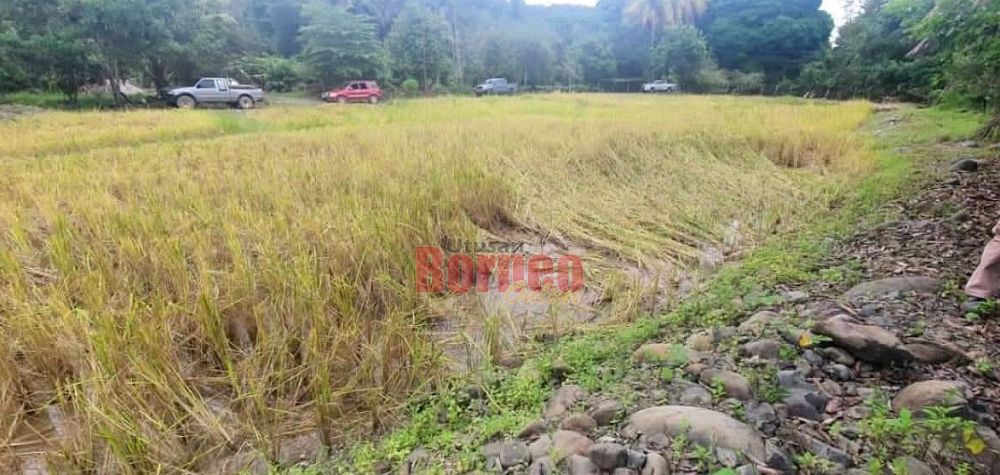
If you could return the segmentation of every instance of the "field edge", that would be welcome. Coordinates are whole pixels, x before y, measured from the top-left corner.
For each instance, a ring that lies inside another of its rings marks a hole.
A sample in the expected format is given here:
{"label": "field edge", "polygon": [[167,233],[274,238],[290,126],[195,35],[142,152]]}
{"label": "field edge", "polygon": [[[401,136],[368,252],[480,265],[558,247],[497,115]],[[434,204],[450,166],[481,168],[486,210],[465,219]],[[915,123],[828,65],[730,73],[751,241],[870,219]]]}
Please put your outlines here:
{"label": "field edge", "polygon": [[[818,213],[795,234],[773,237],[738,262],[721,269],[700,292],[694,293],[664,315],[647,316],[628,326],[598,329],[549,344],[538,344],[537,353],[516,370],[497,369],[489,372],[455,377],[445,386],[413,398],[407,407],[407,414],[392,431],[369,440],[349,445],[291,473],[376,473],[404,460],[420,448],[431,461],[431,473],[460,472],[483,467],[482,445],[501,436],[512,436],[525,424],[535,419],[552,389],[551,383],[557,373],[569,372],[565,379],[592,391],[613,392],[631,365],[630,357],[636,347],[668,332],[675,334],[706,326],[732,323],[780,297],[764,291],[779,285],[820,280],[819,266],[835,242],[846,237],[856,226],[873,226],[888,219],[881,206],[935,176],[934,167],[943,159],[934,151],[937,143],[971,136],[984,118],[979,114],[904,106],[897,110],[881,111],[870,118],[863,133],[876,137],[876,170],[843,196],[840,206]],[[486,404],[483,418],[465,410],[474,403]]]}

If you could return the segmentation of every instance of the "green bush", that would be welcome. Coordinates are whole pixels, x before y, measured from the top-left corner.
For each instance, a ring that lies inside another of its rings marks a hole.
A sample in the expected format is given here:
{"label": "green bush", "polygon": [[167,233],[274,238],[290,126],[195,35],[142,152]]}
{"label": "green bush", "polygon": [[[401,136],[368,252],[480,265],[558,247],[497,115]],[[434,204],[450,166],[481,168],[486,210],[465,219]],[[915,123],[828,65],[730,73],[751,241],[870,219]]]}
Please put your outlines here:
{"label": "green bush", "polygon": [[410,78],[402,82],[401,87],[404,93],[408,96],[416,95],[419,89],[419,82],[415,79]]}
{"label": "green bush", "polygon": [[239,59],[234,67],[238,73],[260,83],[263,88],[275,92],[288,92],[302,84],[305,74],[303,66],[297,60],[274,56],[267,55],[263,56],[250,56]]}

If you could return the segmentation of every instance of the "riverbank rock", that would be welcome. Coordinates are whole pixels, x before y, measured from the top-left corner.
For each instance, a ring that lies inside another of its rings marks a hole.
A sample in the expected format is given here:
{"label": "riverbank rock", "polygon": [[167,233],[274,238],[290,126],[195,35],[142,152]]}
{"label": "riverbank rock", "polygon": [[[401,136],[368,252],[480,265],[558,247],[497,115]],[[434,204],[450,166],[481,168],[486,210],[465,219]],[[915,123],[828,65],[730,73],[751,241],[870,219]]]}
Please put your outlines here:
{"label": "riverbank rock", "polygon": [[905,456],[900,459],[900,463],[904,468],[906,475],[935,475],[934,470],[930,468],[927,464],[911,456]]}
{"label": "riverbank rock", "polygon": [[923,409],[928,407],[939,406],[962,408],[966,406],[968,402],[964,395],[964,385],[955,381],[930,380],[911,384],[900,391],[892,401],[892,409],[897,412],[906,409],[915,415],[921,414]]}
{"label": "riverbank rock", "polygon": [[741,348],[744,354],[751,357],[755,356],[762,359],[777,359],[781,348],[781,343],[775,340],[769,339],[765,339],[747,343]]}
{"label": "riverbank rock", "polygon": [[669,363],[675,366],[679,366],[699,359],[697,354],[689,350],[678,344],[653,343],[643,345],[633,353],[633,360],[642,364],[652,364]]}
{"label": "riverbank rock", "polygon": [[517,435],[518,438],[525,440],[534,440],[548,431],[548,424],[543,420],[535,420],[525,425]]}
{"label": "riverbank rock", "polygon": [[588,454],[589,458],[598,468],[609,471],[619,467],[624,467],[627,461],[628,450],[625,446],[615,443],[599,443],[591,445],[589,449]]}
{"label": "riverbank rock", "polygon": [[970,173],[979,171],[980,163],[978,160],[966,158],[963,158],[953,161],[950,166],[949,169],[954,172],[968,172]]}
{"label": "riverbank rock", "polygon": [[770,403],[764,402],[751,402],[746,411],[746,419],[753,427],[762,432],[772,436],[779,426],[779,418],[774,408]]}
{"label": "riverbank rock", "polygon": [[601,403],[591,411],[590,415],[599,426],[604,426],[608,425],[614,421],[624,409],[620,402],[612,400],[610,401],[606,401]]}
{"label": "riverbank rock", "polygon": [[710,329],[697,332],[692,334],[687,338],[686,343],[687,348],[700,352],[710,352],[714,350],[716,345],[727,339],[733,337],[736,333],[736,329],[729,327],[715,327]]}
{"label": "riverbank rock", "polygon": [[567,466],[569,475],[600,475],[600,469],[587,457],[580,455],[573,455],[568,458]]}
{"label": "riverbank rock", "polygon": [[710,369],[702,372],[700,376],[701,382],[710,386],[715,385],[717,381],[721,383],[725,389],[726,395],[733,398],[744,401],[751,399],[752,395],[752,391],[751,386],[745,377],[739,374],[731,371]]}
{"label": "riverbank rock", "polygon": [[531,455],[532,460],[537,460],[544,457],[547,457],[553,445],[553,440],[549,435],[543,434],[528,446],[529,452]]}
{"label": "riverbank rock", "polygon": [[825,358],[837,363],[849,366],[855,365],[856,359],[847,351],[837,347],[828,347],[824,348],[821,348],[816,351]]}
{"label": "riverbank rock", "polygon": [[645,435],[647,437],[662,434],[668,437],[685,436],[690,440],[704,445],[720,447],[747,454],[757,460],[764,460],[766,456],[764,441],[761,435],[749,426],[723,413],[703,408],[687,406],[656,406],[636,412],[629,419],[628,432]]}
{"label": "riverbank rock", "polygon": [[561,425],[561,429],[578,432],[584,434],[588,434],[595,430],[597,426],[597,422],[593,418],[588,415],[582,414],[574,414],[564,419]]}
{"label": "riverbank rock", "polygon": [[694,384],[692,384],[686,388],[680,396],[679,400],[683,405],[698,406],[710,406],[712,403],[712,395],[708,390],[701,386]]}
{"label": "riverbank rock", "polygon": [[845,300],[852,303],[859,303],[864,300],[890,297],[894,295],[912,292],[925,293],[934,293],[941,289],[942,281],[936,278],[917,276],[893,277],[861,283],[848,290],[844,295]]}
{"label": "riverbank rock", "polygon": [[781,320],[781,316],[777,313],[772,311],[760,311],[741,323],[738,328],[739,332],[748,335],[758,336],[762,334],[767,327],[775,325]]}
{"label": "riverbank rock", "polygon": [[642,469],[641,475],[670,475],[670,468],[667,460],[657,453],[652,452],[647,454],[646,455],[646,462]]}
{"label": "riverbank rock", "polygon": [[499,454],[500,465],[505,469],[522,465],[527,465],[531,459],[531,455],[527,445],[522,442],[512,441],[503,444],[500,449]]}
{"label": "riverbank rock", "polygon": [[823,421],[825,408],[830,399],[815,384],[806,380],[804,373],[800,370],[780,370],[777,375],[780,386],[786,389],[787,393],[782,401],[789,416],[802,418],[817,421]]}
{"label": "riverbank rock", "polygon": [[562,385],[555,393],[549,401],[543,413],[545,419],[557,418],[565,414],[579,401],[587,397],[587,392],[579,386],[575,385]]}
{"label": "riverbank rock", "polygon": [[957,364],[964,364],[971,360],[965,353],[958,349],[949,345],[937,342],[925,340],[912,340],[902,346],[902,350],[906,352],[916,361],[927,364],[941,364],[953,362]]}
{"label": "riverbank rock", "polygon": [[569,456],[574,454],[583,456],[587,455],[589,448],[593,443],[591,439],[577,432],[571,431],[561,430],[552,435],[552,452],[557,459]]}
{"label": "riverbank rock", "polygon": [[891,332],[880,327],[863,324],[846,315],[839,315],[814,324],[814,333],[830,337],[836,345],[846,350],[856,358],[870,363],[887,364],[907,361],[912,357],[903,349],[901,340]]}

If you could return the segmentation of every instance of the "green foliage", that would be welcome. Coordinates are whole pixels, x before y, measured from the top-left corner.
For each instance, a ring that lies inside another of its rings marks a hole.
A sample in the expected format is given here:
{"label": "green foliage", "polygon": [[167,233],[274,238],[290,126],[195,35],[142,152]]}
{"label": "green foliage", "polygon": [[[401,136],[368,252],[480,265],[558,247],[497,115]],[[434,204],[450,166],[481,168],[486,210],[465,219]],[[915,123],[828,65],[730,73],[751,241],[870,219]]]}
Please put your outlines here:
{"label": "green foliage", "polygon": [[622,18],[624,23],[645,28],[650,34],[650,48],[654,47],[658,33],[668,27],[693,23],[705,9],[708,2],[704,0],[627,0],[624,5],[622,11]]}
{"label": "green foliage", "polygon": [[414,2],[410,2],[394,23],[386,41],[386,46],[390,54],[392,72],[395,77],[419,78],[425,90],[432,83],[440,83],[448,79],[451,72],[449,28],[448,23],[442,15]]}
{"label": "green foliage", "polygon": [[82,40],[72,37],[64,32],[31,37],[23,46],[31,56],[34,73],[40,82],[39,86],[46,90],[59,90],[73,102],[76,101],[80,86],[97,77],[99,66],[95,60],[93,49]]}
{"label": "green foliage", "polygon": [[302,60],[310,68],[315,80],[324,86],[331,86],[347,80],[367,78],[381,78],[385,76],[385,54],[376,36],[375,26],[366,18],[323,3],[312,3],[303,8],[309,22],[302,28],[300,37],[303,45]]}
{"label": "green foliage", "polygon": [[573,53],[577,59],[580,71],[580,79],[587,84],[597,84],[603,79],[614,77],[617,69],[617,61],[610,40],[602,38],[587,39],[574,47]]}
{"label": "green foliage", "polygon": [[941,462],[949,462],[981,454],[986,444],[979,436],[975,429],[975,422],[966,420],[955,414],[955,408],[942,406],[924,408],[919,419],[907,409],[901,409],[898,414],[893,414],[884,394],[877,394],[868,404],[871,411],[869,417],[861,422],[861,432],[873,448],[873,455],[869,467],[873,469],[888,466],[897,456],[920,454],[924,456],[942,457]]}
{"label": "green foliage", "polygon": [[267,90],[277,92],[288,92],[300,85],[306,76],[304,66],[296,60],[269,55],[250,56],[239,59],[234,67],[239,73],[252,79]]}
{"label": "green foliage", "polygon": [[407,79],[401,83],[401,87],[405,94],[411,96],[416,94],[419,90],[419,83],[417,80],[410,78],[412,79]]}
{"label": "green foliage", "polygon": [[802,81],[805,86],[815,94],[827,96],[861,96],[875,99],[889,97],[905,100],[928,100],[938,74],[938,61],[928,57],[912,58],[907,55],[920,41],[908,29],[921,20],[934,7],[934,0],[903,1],[867,0],[862,6],[862,12],[840,29],[836,47],[825,59],[809,65],[804,71]]}
{"label": "green foliage", "polygon": [[711,48],[720,66],[727,69],[764,73],[768,81],[773,84],[785,77],[796,77],[803,65],[812,60],[826,48],[833,26],[832,17],[819,9],[821,2],[817,0],[713,0],[709,5],[701,25]]}
{"label": "green foliage", "polygon": [[937,0],[935,10],[914,28],[916,32],[934,42],[936,55],[944,65],[942,79],[946,90],[956,91],[984,109],[996,111],[1000,108],[1000,84],[996,79],[1000,73],[1000,0]]}
{"label": "green foliage", "polygon": [[697,85],[699,72],[710,66],[711,60],[707,44],[701,32],[695,28],[690,26],[673,27],[666,30],[660,43],[653,49],[651,62],[655,77],[662,77],[671,75],[687,90]]}
{"label": "green foliage", "polygon": [[660,371],[660,378],[663,382],[668,383],[674,381],[676,375],[674,369],[669,367],[663,367]]}
{"label": "green foliage", "polygon": [[77,97],[76,101],[70,101],[62,92],[34,92],[22,91],[7,94],[0,96],[0,104],[8,104],[43,108],[48,109],[92,109],[109,108],[114,106],[114,99],[109,94],[90,94]]}
{"label": "green foliage", "polygon": [[[601,0],[596,8],[544,7],[503,0],[452,0],[243,0],[235,3],[216,0],[6,0],[0,7],[0,92],[28,89],[61,90],[72,99],[80,85],[115,76],[159,88],[240,69],[272,91],[286,91],[310,80],[328,85],[356,77],[418,79],[425,90],[460,91],[488,77],[505,77],[523,87],[582,86],[582,90],[607,85],[607,79],[628,78],[627,84],[671,74],[689,90],[702,92],[787,93],[840,98],[856,96],[938,102],[990,110],[997,108],[998,36],[995,18],[1000,0],[863,0],[860,13],[840,30],[835,49],[828,46],[831,22],[817,0]],[[982,134],[985,139],[1000,138],[1000,119]]]}
{"label": "green foliage", "polygon": [[805,452],[794,456],[794,462],[803,473],[810,475],[829,474],[836,473],[837,466],[832,462],[826,459],[820,457],[810,452]]}
{"label": "green foliage", "polygon": [[[788,389],[780,385],[777,376],[777,369],[773,367],[769,367],[751,372],[749,378],[751,385],[754,389],[755,394],[759,396],[761,400],[770,403],[777,403],[783,401],[789,394]],[[782,350],[792,347],[783,346]]]}
{"label": "green foliage", "polygon": [[991,360],[987,358],[979,358],[974,363],[974,367],[976,371],[980,374],[984,376],[992,376],[996,368],[995,364]]}
{"label": "green foliage", "polygon": [[28,65],[26,64],[22,56],[24,50],[21,41],[11,29],[7,31],[0,31],[0,94],[6,92],[19,90],[28,87],[29,83],[28,80],[29,74],[27,70]]}

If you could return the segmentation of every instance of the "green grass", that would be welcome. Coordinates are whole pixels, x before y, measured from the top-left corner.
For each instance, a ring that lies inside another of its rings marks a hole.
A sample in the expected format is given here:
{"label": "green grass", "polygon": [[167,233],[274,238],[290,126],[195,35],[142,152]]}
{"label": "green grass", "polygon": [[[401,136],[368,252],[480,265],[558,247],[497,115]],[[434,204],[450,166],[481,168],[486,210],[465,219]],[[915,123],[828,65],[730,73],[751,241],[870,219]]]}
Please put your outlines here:
{"label": "green grass", "polygon": [[47,109],[71,109],[80,110],[109,108],[115,105],[112,97],[107,94],[96,94],[80,95],[75,102],[70,101],[64,94],[55,92],[17,92],[0,95],[0,104],[5,104],[36,107]]}

